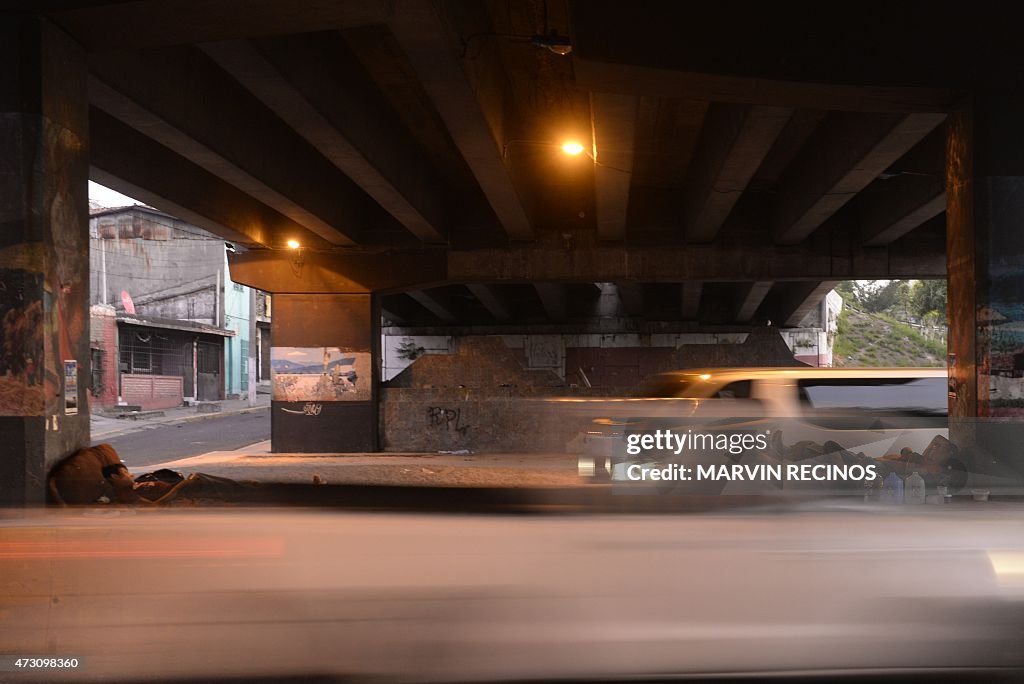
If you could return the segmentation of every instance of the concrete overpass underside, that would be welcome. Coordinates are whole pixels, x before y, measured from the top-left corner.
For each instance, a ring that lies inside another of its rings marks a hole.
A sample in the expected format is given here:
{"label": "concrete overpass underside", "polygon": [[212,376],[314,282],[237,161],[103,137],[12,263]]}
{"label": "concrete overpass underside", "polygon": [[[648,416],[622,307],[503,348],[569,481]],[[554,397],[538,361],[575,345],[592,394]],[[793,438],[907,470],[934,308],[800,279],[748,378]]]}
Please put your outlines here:
{"label": "concrete overpass underside", "polygon": [[[1017,371],[1015,339],[995,326],[1017,318],[1022,246],[1019,192],[1024,174],[1023,101],[1017,69],[1024,52],[1006,15],[953,3],[862,3],[842,13],[811,4],[568,1],[314,0],[141,0],[129,3],[56,3],[1,15],[4,78],[0,80],[3,240],[0,253],[5,312],[5,382],[0,421],[6,501],[39,498],[45,468],[88,439],[85,387],[88,376],[85,179],[90,178],[225,237],[234,244],[232,279],[274,293],[275,345],[299,348],[334,347],[369,358],[370,383],[330,404],[324,429],[275,422],[275,440],[313,450],[340,448],[327,434],[342,427],[352,450],[377,449],[380,326],[495,329],[579,322],[602,284],[615,283],[629,317],[681,326],[794,326],[832,284],[842,279],[949,278],[954,415],[988,415],[988,373]],[[66,409],[64,372],[66,360],[77,360],[77,416]],[[571,139],[584,149],[572,157],[559,148]],[[21,333],[38,319],[40,335]]]}

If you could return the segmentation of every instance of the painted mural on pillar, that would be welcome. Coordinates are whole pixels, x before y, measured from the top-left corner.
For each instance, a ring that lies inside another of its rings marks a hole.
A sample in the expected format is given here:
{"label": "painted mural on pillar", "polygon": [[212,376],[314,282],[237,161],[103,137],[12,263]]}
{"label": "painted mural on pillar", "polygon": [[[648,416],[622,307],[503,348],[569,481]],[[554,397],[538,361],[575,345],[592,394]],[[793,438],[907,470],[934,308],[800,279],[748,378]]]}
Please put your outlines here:
{"label": "painted mural on pillar", "polygon": [[348,350],[343,348],[325,347],[300,348],[296,347],[273,347],[271,351],[272,397],[273,401],[306,402],[343,401],[369,401],[371,397],[371,360],[369,352]]}
{"label": "painted mural on pillar", "polygon": [[[979,354],[981,361],[978,366],[979,396],[979,414],[995,417],[1024,417],[1024,303],[1015,288],[1024,274],[1016,273],[1013,278],[995,277],[992,284],[992,305],[978,307],[977,318],[978,325],[977,338],[980,350],[987,350],[988,354]],[[988,392],[981,391],[987,386]]]}
{"label": "painted mural on pillar", "polygon": [[[977,415],[993,417],[1024,417],[1024,287],[1024,262],[1020,255],[1024,253],[1024,232],[1020,228],[1020,217],[1024,207],[1024,179],[1018,176],[987,176],[978,186],[983,189],[977,202],[985,204],[989,225],[983,229],[981,225],[973,227],[979,233],[984,230],[989,243],[979,250],[978,258],[983,258],[986,274],[970,273],[970,285],[975,288],[975,330],[977,389]],[[960,359],[967,368],[971,360]]]}
{"label": "painted mural on pillar", "polygon": [[0,269],[0,324],[2,328],[2,346],[0,350],[0,415],[34,416],[43,415],[45,407],[43,386],[44,382],[43,307],[39,294],[42,289],[42,275],[21,269],[5,269]]}
{"label": "painted mural on pillar", "polygon": [[[65,360],[76,361],[76,407],[85,415],[88,407],[82,401],[83,377],[88,377],[88,209],[85,180],[88,176],[87,145],[73,132],[54,120],[16,117],[6,123],[19,128],[16,136],[5,128],[6,139],[14,145],[10,158],[11,187],[27,189],[11,195],[0,237],[0,416],[50,416],[54,430],[58,427],[56,415],[66,415],[65,382]],[[77,436],[70,433],[66,445],[54,442],[56,449],[68,447]]]}
{"label": "painted mural on pillar", "polygon": [[44,147],[48,156],[46,168],[51,169],[52,183],[48,197],[47,241],[52,247],[45,274],[43,295],[49,320],[45,375],[47,405],[45,411],[47,415],[59,414],[76,415],[79,401],[79,385],[75,383],[76,414],[66,413],[65,394],[65,360],[76,360],[76,373],[88,372],[88,222],[86,189],[74,181],[88,176],[85,145],[74,133],[62,127],[47,124],[44,132],[51,141]]}

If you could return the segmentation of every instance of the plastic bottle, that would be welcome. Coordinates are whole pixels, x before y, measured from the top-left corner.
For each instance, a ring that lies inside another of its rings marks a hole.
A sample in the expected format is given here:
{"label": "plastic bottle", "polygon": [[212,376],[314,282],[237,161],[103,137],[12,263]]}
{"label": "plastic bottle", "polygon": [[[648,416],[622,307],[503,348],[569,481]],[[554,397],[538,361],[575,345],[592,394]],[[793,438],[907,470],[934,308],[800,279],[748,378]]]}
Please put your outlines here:
{"label": "plastic bottle", "polygon": [[911,476],[907,478],[905,485],[905,501],[909,504],[924,504],[926,501],[926,489],[924,480],[915,470]]}
{"label": "plastic bottle", "polygon": [[880,499],[882,503],[891,504],[900,504],[904,503],[904,482],[899,476],[891,471],[883,480],[881,495]]}

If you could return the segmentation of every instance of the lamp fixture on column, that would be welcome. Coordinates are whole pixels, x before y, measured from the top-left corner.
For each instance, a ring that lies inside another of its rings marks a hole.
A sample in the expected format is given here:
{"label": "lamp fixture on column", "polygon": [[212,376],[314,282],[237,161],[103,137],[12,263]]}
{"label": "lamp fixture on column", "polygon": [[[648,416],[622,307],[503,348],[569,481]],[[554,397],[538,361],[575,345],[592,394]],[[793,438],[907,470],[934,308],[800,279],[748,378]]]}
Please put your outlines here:
{"label": "lamp fixture on column", "polygon": [[302,269],[304,265],[304,257],[300,242],[294,238],[287,240],[286,243],[289,249],[293,251],[294,255],[290,261],[293,273],[297,278],[301,276]]}

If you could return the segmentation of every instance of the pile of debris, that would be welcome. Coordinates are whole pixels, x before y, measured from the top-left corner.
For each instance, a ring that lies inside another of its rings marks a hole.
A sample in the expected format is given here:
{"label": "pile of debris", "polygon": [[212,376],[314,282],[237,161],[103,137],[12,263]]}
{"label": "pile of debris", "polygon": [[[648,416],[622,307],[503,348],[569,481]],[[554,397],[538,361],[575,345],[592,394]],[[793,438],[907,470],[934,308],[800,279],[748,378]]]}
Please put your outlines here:
{"label": "pile of debris", "polygon": [[833,465],[874,465],[878,481],[882,480],[891,472],[904,479],[916,472],[924,479],[926,486],[930,488],[940,485],[947,486],[952,493],[965,487],[968,476],[967,467],[958,459],[958,448],[942,435],[936,435],[922,454],[905,447],[898,453],[890,453],[877,459],[866,456],[863,452],[853,453],[832,440],[821,444],[810,441],[797,442],[789,446],[783,446],[780,438],[773,446],[770,455],[785,462],[792,462]]}

